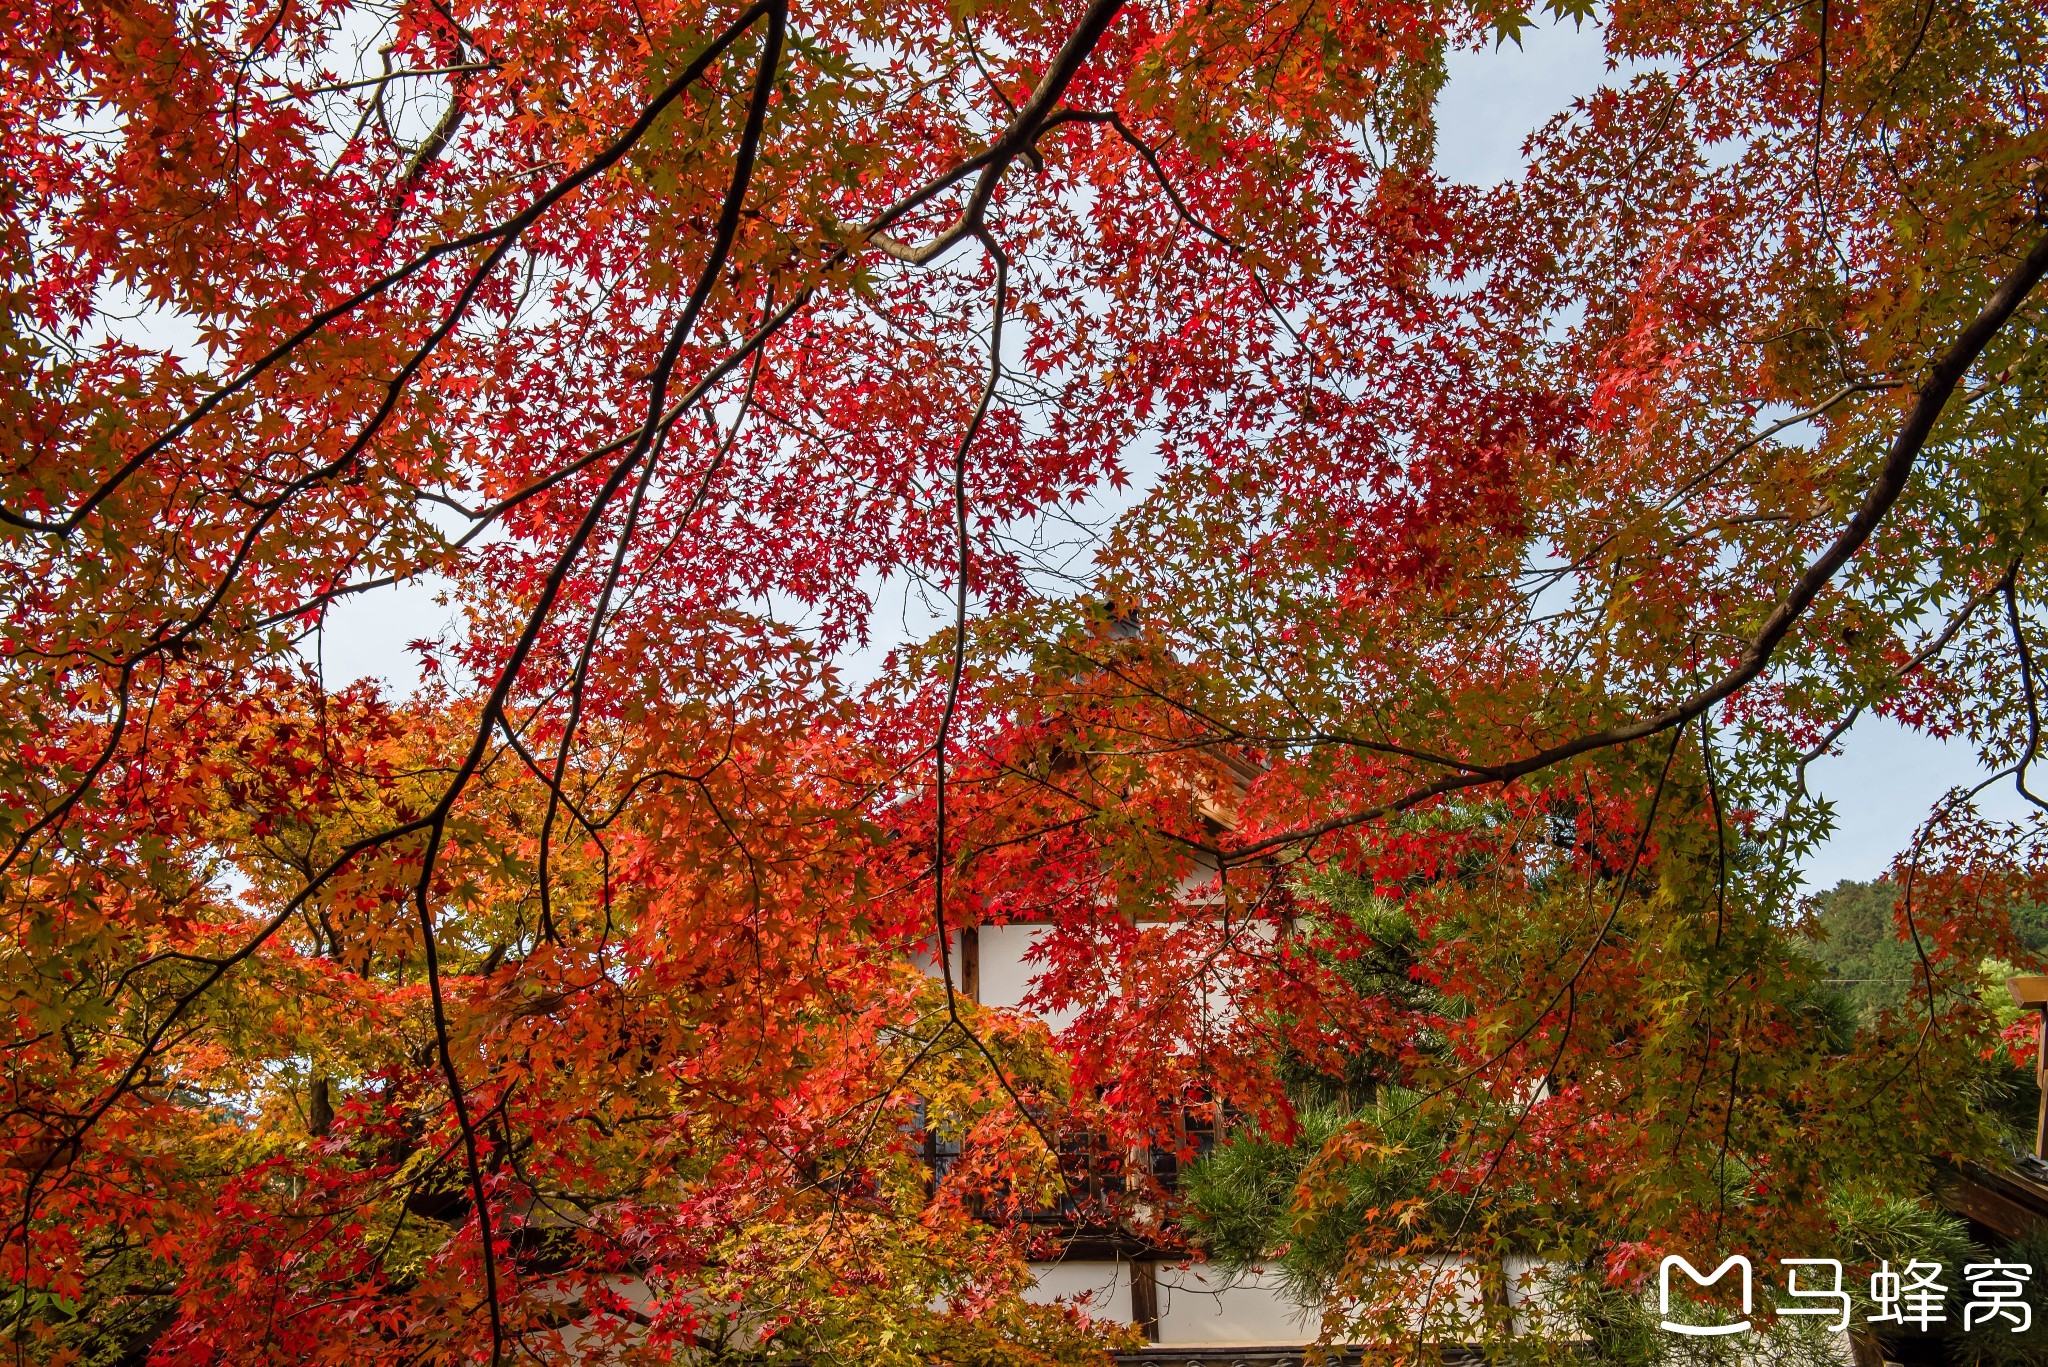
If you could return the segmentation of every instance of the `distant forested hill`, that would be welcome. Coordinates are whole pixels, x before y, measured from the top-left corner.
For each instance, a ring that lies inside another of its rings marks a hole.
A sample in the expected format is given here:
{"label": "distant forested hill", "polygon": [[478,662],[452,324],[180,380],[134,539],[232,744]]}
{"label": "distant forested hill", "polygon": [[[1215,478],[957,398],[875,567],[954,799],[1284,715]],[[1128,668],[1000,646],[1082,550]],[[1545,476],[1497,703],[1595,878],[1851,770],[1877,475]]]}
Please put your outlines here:
{"label": "distant forested hill", "polygon": [[[1825,937],[1811,944],[1808,952],[1827,968],[1830,978],[1863,1015],[1884,1007],[1901,1005],[1911,990],[1916,958],[1912,944],[1899,940],[1892,920],[1898,887],[1885,879],[1870,881],[1842,880],[1833,888],[1814,896]],[[2014,921],[2022,940],[2035,951],[2048,950],[2048,907],[2023,903],[2014,909]]]}

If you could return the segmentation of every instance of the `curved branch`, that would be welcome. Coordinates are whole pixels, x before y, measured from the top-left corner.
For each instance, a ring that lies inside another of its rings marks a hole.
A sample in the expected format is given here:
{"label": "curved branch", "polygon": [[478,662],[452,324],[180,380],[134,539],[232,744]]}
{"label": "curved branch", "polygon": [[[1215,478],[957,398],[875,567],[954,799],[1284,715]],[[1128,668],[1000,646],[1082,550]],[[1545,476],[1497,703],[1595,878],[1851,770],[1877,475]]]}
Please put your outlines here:
{"label": "curved branch", "polygon": [[1865,378],[1845,383],[1832,393],[1805,409],[1791,414],[1739,443],[1716,459],[1706,468],[1664,497],[1653,507],[1631,518],[1605,536],[1576,560],[1543,572],[1537,583],[1553,583],[1564,575],[1582,569],[1623,536],[1649,519],[1666,512],[1723,472],[1738,459],[1779,434],[1823,415],[1847,399],[1860,394],[1883,392],[1903,387],[1903,381]]}
{"label": "curved branch", "polygon": [[496,69],[500,64],[489,62],[473,62],[431,68],[396,70],[372,77],[351,81],[322,85],[299,90],[288,90],[281,94],[269,97],[265,102],[271,104],[308,98],[317,95],[342,92],[370,87],[380,87],[392,81],[409,78],[419,78]]}
{"label": "curved branch", "polygon": [[[1874,700],[1868,696],[1857,702],[1818,742],[1803,753],[1795,765],[1792,791],[1779,815],[1781,852],[1790,830],[1784,824],[1798,804],[1814,800],[1806,782],[1809,767],[1829,751],[1838,740],[1851,729]],[[1981,607],[1995,596],[2017,567],[2017,561],[1997,585],[1972,595],[1937,635],[1912,656],[1890,676],[1892,682],[1902,681],[1942,653]]]}
{"label": "curved branch", "polygon": [[2014,766],[2015,785],[2019,794],[2040,810],[2048,811],[2048,803],[2028,787],[2028,770],[2038,755],[2042,738],[2042,719],[2031,649],[2027,641],[2018,602],[2017,582],[2021,562],[2016,560],[2003,585],[2008,625],[2016,653],[2028,723],[2027,740],[2021,756]]}
{"label": "curved branch", "polygon": [[[626,457],[617,463],[556,562],[484,707],[470,750],[430,814],[363,838],[348,847],[233,953],[222,957],[198,984],[176,1000],[123,1073],[75,1128],[80,1140],[130,1088],[180,1017],[225,974],[263,945],[332,877],[362,853],[409,834],[424,833],[427,838],[413,898],[421,927],[438,1054],[462,1138],[479,1225],[480,1247],[492,1332],[492,1363],[497,1367],[504,1361],[505,1333],[497,1286],[496,1259],[476,1132],[452,1055],[430,901],[433,876],[453,806],[479,768],[510,693],[574,564],[619,488],[647,454],[663,426],[668,384],[684,341],[705,306],[729,256],[751,179],[783,46],[786,0],[761,0],[746,13],[745,24],[768,18],[768,31],[729,187],[710,253],[649,383],[648,416]],[[741,31],[731,28],[671,87],[676,93]],[[737,355],[692,388],[692,399],[744,358]],[[33,1187],[24,1200],[20,1228],[25,1230],[34,1204]],[[124,663],[124,673],[143,657],[140,652]]]}
{"label": "curved branch", "polygon": [[756,0],[682,70],[644,109],[627,130],[575,172],[557,182],[520,213],[502,223],[438,245],[316,315],[291,336],[215,390],[107,478],[73,511],[57,520],[27,516],[0,506],[0,523],[68,538],[89,516],[153,458],[179,440],[228,399],[241,392],[328,326],[408,279],[438,259],[492,242],[497,244],[475,270],[446,318],[390,384],[385,401],[345,455],[348,460],[361,452],[389,414],[403,386],[456,325],[482,281],[526,230],[563,198],[615,165],[648,133],[663,111],[708,71],[717,57],[760,19],[778,8],[777,0]]}
{"label": "curved branch", "polygon": [[1059,1146],[1020,1096],[985,1041],[961,1017],[952,972],[950,934],[946,914],[948,786],[947,751],[965,669],[965,646],[972,563],[965,478],[968,455],[990,408],[1002,371],[1001,340],[1008,303],[1009,259],[986,228],[972,230],[996,265],[996,287],[990,325],[988,377],[955,449],[950,485],[957,564],[952,644],[945,693],[933,749],[935,758],[935,818],[933,856],[933,919],[949,1024],[966,1038],[988,1064],[996,1080],[1054,1158]]}
{"label": "curved branch", "polygon": [[709,254],[651,377],[643,433],[597,493],[568,546],[559,555],[533,610],[485,705],[471,747],[427,821],[428,834],[413,898],[421,931],[437,1051],[463,1139],[470,1183],[475,1202],[492,1335],[492,1366],[502,1367],[505,1336],[488,1202],[477,1139],[451,1048],[430,899],[434,875],[452,809],[481,763],[509,695],[574,564],[613,498],[635,467],[650,456],[667,402],[667,388],[684,342],[709,299],[736,239],[781,58],[786,22],[785,0],[764,0],[749,13],[767,16],[768,26],[731,177]]}
{"label": "curved branch", "polygon": [[1660,711],[1536,751],[1520,759],[1438,780],[1371,807],[1291,828],[1232,848],[1210,851],[1226,862],[1239,862],[1404,811],[1436,797],[1482,785],[1506,783],[1590,752],[1638,741],[1685,724],[1748,685],[1766,669],[1779,646],[1833,577],[1866,543],[1906,487],[1920,453],[1963,376],[2048,271],[2048,234],[2037,240],[1958,338],[1938,356],[1889,448],[1874,484],[1835,539],[1810,563],[1742,651],[1733,667],[1711,684]]}
{"label": "curved branch", "polygon": [[911,248],[880,231],[892,219],[937,191],[935,187],[894,208],[864,234],[867,241],[895,259],[911,264],[929,264],[968,236],[978,236],[983,228],[983,217],[1009,164],[1030,150],[1076,74],[1122,9],[1123,0],[1094,0],[1060,48],[1043,77],[1001,136],[972,162],[957,169],[952,178],[955,182],[973,165],[982,170],[967,203],[946,230],[922,245]]}
{"label": "curved branch", "polygon": [[1252,287],[1297,344],[1303,340],[1300,332],[1293,324],[1257,272],[1244,261],[1246,247],[1200,218],[1187,203],[1167,174],[1154,148],[1142,140],[1114,110],[1100,114],[1084,114],[1076,116],[1088,121],[1103,122],[1113,128],[1124,141],[1140,155],[1178,216],[1189,225],[1221,246],[1244,266]]}

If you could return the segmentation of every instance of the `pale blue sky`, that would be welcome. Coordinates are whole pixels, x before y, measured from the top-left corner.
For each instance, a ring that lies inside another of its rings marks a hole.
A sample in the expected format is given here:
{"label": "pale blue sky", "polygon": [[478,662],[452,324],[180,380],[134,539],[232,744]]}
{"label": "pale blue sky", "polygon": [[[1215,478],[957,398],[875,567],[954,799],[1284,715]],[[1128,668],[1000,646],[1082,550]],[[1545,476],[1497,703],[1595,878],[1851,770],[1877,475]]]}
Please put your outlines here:
{"label": "pale blue sky", "polygon": [[1448,59],[1449,82],[1438,104],[1439,134],[1436,165],[1441,175],[1485,185],[1515,176],[1523,167],[1522,144],[1529,134],[1609,79],[1598,28],[1558,22],[1525,31],[1519,49],[1513,42],[1479,52],[1454,52]]}
{"label": "pale blue sky", "polygon": [[[1559,22],[1525,33],[1520,51],[1512,44],[1484,52],[1454,54],[1449,63],[1450,81],[1441,101],[1437,168],[1447,176],[1479,183],[1495,183],[1522,170],[1522,141],[1543,123],[1610,79],[1597,29]],[[1835,805],[1838,831],[1806,864],[1808,887],[1817,891],[1845,878],[1869,878],[1881,873],[1906,845],[1934,802],[1953,785],[1973,785],[1984,776],[1969,745],[1944,742],[1876,717],[1861,721],[1843,740],[1840,754],[1815,763],[1809,770],[1809,788]],[[1984,794],[1979,806],[1993,816],[2017,816],[2022,803],[2003,788]]]}

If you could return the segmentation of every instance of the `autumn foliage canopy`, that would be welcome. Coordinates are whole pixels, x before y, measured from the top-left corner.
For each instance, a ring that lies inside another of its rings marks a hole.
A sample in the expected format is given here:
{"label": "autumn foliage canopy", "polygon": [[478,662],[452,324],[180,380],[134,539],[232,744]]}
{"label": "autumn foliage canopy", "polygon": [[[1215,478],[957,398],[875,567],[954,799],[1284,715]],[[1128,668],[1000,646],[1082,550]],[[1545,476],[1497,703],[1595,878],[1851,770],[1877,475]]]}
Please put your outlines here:
{"label": "autumn foliage canopy", "polygon": [[[1104,1332],[1018,1294],[1049,1209],[1176,1239],[1171,1192],[1077,1190],[1074,1149],[1175,1152],[1190,1095],[1284,1141],[1306,1088],[1401,1088],[1441,1122],[1433,1188],[1456,1216],[1366,1211],[1340,1297],[1364,1333],[1389,1255],[1533,1241],[1627,1279],[1675,1247],[1759,1248],[1823,1228],[1831,1188],[1989,1144],[1963,1070],[1996,1042],[1977,965],[2024,958],[1998,908],[2048,891],[2037,835],[1941,796],[1893,875],[1920,967],[1912,1011],[1838,1030],[1816,1010],[1796,869],[1830,827],[1804,773],[1862,715],[1968,740],[2006,786],[2038,784],[2047,599],[2048,10],[2034,0],[1516,5],[1513,0],[856,3],[459,0],[26,0],[7,11],[0,153],[0,994],[0,1270],[17,1361],[666,1362],[691,1349],[766,1361],[1087,1362]],[[1607,83],[1533,135],[1520,173],[1489,187],[1439,173],[1435,129],[1447,58],[1555,21],[1599,26]],[[450,631],[415,643],[424,682],[408,695],[322,669],[323,628],[390,590],[445,594]],[[978,1006],[940,926],[1040,924],[1036,1013]],[[885,587],[926,585],[940,626],[856,675]],[[1383,1142],[1362,1122],[1330,1142],[1333,1163]],[[1049,550],[1088,517],[1086,555]]]}

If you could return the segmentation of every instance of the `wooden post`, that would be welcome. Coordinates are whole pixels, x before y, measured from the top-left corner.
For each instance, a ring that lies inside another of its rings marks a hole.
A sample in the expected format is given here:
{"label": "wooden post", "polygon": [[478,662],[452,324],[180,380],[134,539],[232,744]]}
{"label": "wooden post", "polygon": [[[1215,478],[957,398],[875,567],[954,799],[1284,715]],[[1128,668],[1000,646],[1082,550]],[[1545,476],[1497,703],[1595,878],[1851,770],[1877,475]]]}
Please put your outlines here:
{"label": "wooden post", "polygon": [[1477,1272],[1480,1285],[1482,1312],[1490,1328],[1499,1330],[1510,1338],[1516,1335],[1506,1259],[1479,1261]]}
{"label": "wooden post", "polygon": [[965,926],[959,930],[959,988],[962,994],[975,1003],[980,1003],[980,963],[978,926]]}
{"label": "wooden post", "polygon": [[2038,1106],[2034,1156],[2038,1160],[2048,1161],[2048,977],[2041,976],[2011,977],[2007,982],[2008,990],[2016,1004],[2036,1012],[2041,1022],[2037,1043],[2036,1081],[2041,1094]]}
{"label": "wooden post", "polygon": [[2048,1005],[2039,1010],[2040,1028],[2037,1035],[2037,1057],[2036,1080],[2040,1095],[2038,1105],[2034,1157],[2048,1162]]}
{"label": "wooden post", "polygon": [[1158,1323],[1159,1319],[1156,1267],[1152,1261],[1132,1261],[1131,1266],[1131,1294],[1132,1322],[1148,1342],[1157,1342],[1159,1335]]}

